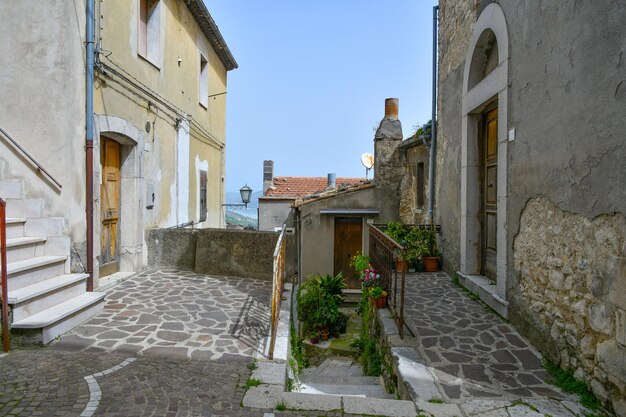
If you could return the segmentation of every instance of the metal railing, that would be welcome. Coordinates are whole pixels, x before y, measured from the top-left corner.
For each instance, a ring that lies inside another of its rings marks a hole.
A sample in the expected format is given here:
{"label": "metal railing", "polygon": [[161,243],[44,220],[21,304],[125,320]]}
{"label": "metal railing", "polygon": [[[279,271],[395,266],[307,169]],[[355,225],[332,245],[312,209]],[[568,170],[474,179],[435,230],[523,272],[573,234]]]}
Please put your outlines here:
{"label": "metal railing", "polygon": [[273,359],[274,350],[277,334],[283,289],[284,289],[285,273],[286,241],[286,225],[283,225],[281,232],[279,236],[273,256],[273,284],[271,308],[271,315],[270,338],[268,358]]}
{"label": "metal railing", "polygon": [[405,323],[404,318],[405,274],[404,270],[399,272],[395,266],[396,260],[405,258],[405,248],[393,240],[380,229],[373,225],[369,225],[369,253],[371,264],[380,273],[383,287],[388,294],[388,305],[393,315],[398,328],[400,337],[404,338],[404,331]]}
{"label": "metal railing", "polygon": [[37,170],[40,174],[44,174],[50,179],[48,180],[52,181],[60,190],[62,187],[61,183],[57,180],[40,164],[21,146],[4,130],[0,127],[0,133],[2,133],[5,138],[10,142],[12,146],[16,148],[33,164],[34,164]]}
{"label": "metal railing", "polygon": [[0,198],[0,266],[1,270],[0,274],[1,278],[1,297],[2,319],[2,335],[3,351],[8,352],[10,348],[9,331],[8,297],[7,274],[6,234],[6,204],[4,200]]}

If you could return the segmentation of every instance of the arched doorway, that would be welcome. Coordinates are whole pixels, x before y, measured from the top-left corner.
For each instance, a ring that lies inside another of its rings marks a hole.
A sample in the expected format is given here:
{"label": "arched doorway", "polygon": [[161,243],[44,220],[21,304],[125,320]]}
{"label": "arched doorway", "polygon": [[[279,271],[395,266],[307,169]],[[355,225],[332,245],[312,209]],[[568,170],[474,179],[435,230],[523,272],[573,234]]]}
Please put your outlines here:
{"label": "arched doorway", "polygon": [[490,288],[492,298],[503,305],[506,316],[506,282],[508,270],[508,246],[506,230],[507,196],[507,137],[508,97],[508,35],[505,17],[499,5],[492,2],[483,10],[476,23],[466,56],[463,84],[462,115],[461,180],[461,245],[460,273],[469,276],[481,276],[494,283]]}
{"label": "arched doorway", "polygon": [[94,207],[94,248],[101,248],[96,251],[98,278],[118,272],[135,272],[143,269],[144,231],[143,217],[144,187],[142,150],[144,146],[144,137],[140,130],[126,120],[115,116],[97,115],[95,119],[95,135],[100,145],[95,147],[97,154],[93,158],[100,161],[100,170],[94,173],[96,184],[100,183],[99,195]]}

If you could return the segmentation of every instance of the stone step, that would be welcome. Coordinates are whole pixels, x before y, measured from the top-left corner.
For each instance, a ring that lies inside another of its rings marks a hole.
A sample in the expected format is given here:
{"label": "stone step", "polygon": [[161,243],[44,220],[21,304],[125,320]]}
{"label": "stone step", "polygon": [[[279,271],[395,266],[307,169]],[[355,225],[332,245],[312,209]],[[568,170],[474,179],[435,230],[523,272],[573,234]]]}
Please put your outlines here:
{"label": "stone step", "polygon": [[358,376],[362,375],[361,369],[359,365],[350,359],[338,358],[326,358],[321,364],[315,368],[308,368],[307,370],[310,374],[325,375],[331,375]]}
{"label": "stone step", "polygon": [[53,277],[60,275],[65,274],[65,263],[68,257],[66,256],[40,256],[20,261],[7,263],[8,288],[10,292],[27,286],[32,285]]}
{"label": "stone step", "polygon": [[361,290],[359,289],[343,289],[342,292],[345,304],[346,303],[356,304],[360,302],[361,298]]}
{"label": "stone step", "polygon": [[13,307],[13,321],[20,321],[80,295],[86,292],[86,280],[89,274],[64,274],[9,292],[8,297],[8,301]]}
{"label": "stone step", "polygon": [[104,301],[105,293],[95,292],[88,292],[52,307],[20,321],[14,321],[11,327],[15,329],[34,330],[36,335],[41,343],[46,344],[53,340],[58,336],[66,332],[100,312],[104,307]]}
{"label": "stone step", "polygon": [[43,199],[6,199],[6,213],[7,217],[41,218],[43,214],[43,210],[44,204]]}
{"label": "stone step", "polygon": [[326,384],[306,383],[302,382],[299,388],[299,392],[310,394],[323,394],[347,396],[352,396],[385,399],[392,399],[396,397],[388,393],[379,385],[357,385],[335,384]]}
{"label": "stone step", "polygon": [[24,229],[24,236],[38,236],[57,237],[61,237],[65,236],[64,232],[65,224],[65,218],[49,217],[45,217],[43,218],[30,218],[26,223]]}
{"label": "stone step", "polygon": [[7,262],[13,262],[20,261],[35,257],[44,255],[44,246],[47,239],[41,235],[37,237],[23,237],[9,238],[6,240],[7,248]]}
{"label": "stone step", "polygon": [[24,226],[27,218],[22,218],[6,217],[6,225],[7,239],[12,238],[20,237],[24,236]]}
{"label": "stone step", "polygon": [[0,182],[0,197],[6,201],[8,199],[22,199],[22,184],[21,180],[12,180],[2,179]]}
{"label": "stone step", "polygon": [[331,376],[311,375],[307,376],[303,374],[300,379],[302,383],[323,384],[335,384],[358,385],[380,385],[380,381],[379,377],[367,376],[347,376],[341,377]]}

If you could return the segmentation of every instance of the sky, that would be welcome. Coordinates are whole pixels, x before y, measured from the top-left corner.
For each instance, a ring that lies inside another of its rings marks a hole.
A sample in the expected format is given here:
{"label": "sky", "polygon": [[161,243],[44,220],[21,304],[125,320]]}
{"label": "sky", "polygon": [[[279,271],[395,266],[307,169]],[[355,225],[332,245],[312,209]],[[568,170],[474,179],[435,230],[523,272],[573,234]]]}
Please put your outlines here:
{"label": "sky", "polygon": [[256,191],[262,190],[263,160],[274,160],[274,176],[326,176],[329,172],[341,177],[365,177],[365,169],[361,163],[361,154],[374,151],[373,135],[384,114],[384,99],[392,97],[399,98],[399,115],[405,138],[413,134],[416,125],[421,125],[431,119],[432,48],[432,8],[437,1],[429,0],[204,0],[240,67],[228,73],[226,145],[226,191],[238,191],[245,183]]}

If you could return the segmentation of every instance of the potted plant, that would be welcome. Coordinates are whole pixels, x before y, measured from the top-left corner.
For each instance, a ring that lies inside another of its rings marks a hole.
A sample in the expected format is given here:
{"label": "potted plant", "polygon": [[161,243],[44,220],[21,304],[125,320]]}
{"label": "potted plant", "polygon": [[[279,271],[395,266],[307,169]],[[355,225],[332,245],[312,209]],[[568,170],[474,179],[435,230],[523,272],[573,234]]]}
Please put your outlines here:
{"label": "potted plant", "polygon": [[311,344],[315,345],[319,343],[320,339],[320,333],[316,330],[310,330],[308,333],[308,337],[310,341]]}
{"label": "potted plant", "polygon": [[365,269],[370,268],[370,257],[359,252],[351,258],[350,267],[351,265],[360,277]]}
{"label": "potted plant", "polygon": [[[406,227],[402,224],[398,222],[390,222],[386,225],[385,232],[388,236],[399,244],[405,246],[407,238],[408,231]],[[409,267],[408,259],[406,259],[399,257],[395,259],[396,271],[401,272],[407,272]]]}
{"label": "potted plant", "polygon": [[387,292],[383,290],[384,289],[380,286],[375,286],[370,289],[369,294],[370,296],[374,301],[377,308],[384,308],[386,303]]}
{"label": "potted plant", "polygon": [[407,257],[412,262],[419,266],[423,265],[423,271],[428,272],[438,272],[440,255],[437,244],[434,227],[414,227],[407,233],[405,246]]}
{"label": "potted plant", "polygon": [[320,336],[322,341],[324,341],[328,340],[329,336],[329,331],[327,327],[325,327],[320,330]]}

